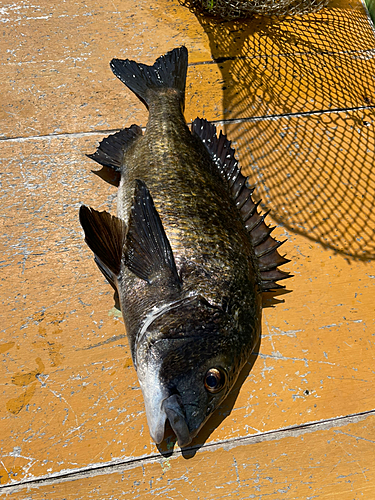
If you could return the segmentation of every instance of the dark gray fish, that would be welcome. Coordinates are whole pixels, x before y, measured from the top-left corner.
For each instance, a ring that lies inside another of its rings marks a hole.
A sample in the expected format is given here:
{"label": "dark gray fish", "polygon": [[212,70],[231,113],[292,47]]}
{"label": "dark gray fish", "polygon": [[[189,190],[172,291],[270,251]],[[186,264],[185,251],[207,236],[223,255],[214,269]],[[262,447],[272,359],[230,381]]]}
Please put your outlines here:
{"label": "dark gray fish", "polygon": [[258,211],[234,155],[234,151],[225,135],[216,136],[216,127],[197,117],[189,131],[183,115],[188,53],[184,46],[159,57],[152,67],[129,60],[112,59],[111,66],[114,74],[145,103],[149,111],[149,120],[144,134],[139,126],[134,125],[104,139],[91,157],[104,167],[97,174],[119,188],[117,217],[83,206],[80,210],[80,220],[87,244],[94,253],[97,265],[118,295],[134,364],[143,393],[150,432],[155,443],[162,443],[167,418],[176,435],[180,446],[188,445],[215,409],[229,393],[259,338],[261,326],[261,295],[263,291],[282,287],[275,282],[290,276],[277,268],[288,261],[277,252],[281,243],[271,237],[271,231]]}

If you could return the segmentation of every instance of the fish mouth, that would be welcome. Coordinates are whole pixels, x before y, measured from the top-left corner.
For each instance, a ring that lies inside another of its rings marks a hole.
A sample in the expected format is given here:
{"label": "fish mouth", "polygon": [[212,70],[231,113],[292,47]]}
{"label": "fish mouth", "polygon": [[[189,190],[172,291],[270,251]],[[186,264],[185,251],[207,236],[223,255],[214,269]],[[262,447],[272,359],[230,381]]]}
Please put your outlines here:
{"label": "fish mouth", "polygon": [[180,395],[175,393],[171,394],[157,382],[157,373],[149,373],[148,384],[140,383],[144,397],[146,413],[150,434],[156,444],[160,444],[164,440],[165,432],[165,425],[167,418],[176,436],[180,447],[187,446],[193,439],[195,433],[190,433],[183,404]]}
{"label": "fish mouth", "polygon": [[154,406],[153,411],[149,408],[148,415],[148,422],[151,436],[156,444],[160,444],[164,440],[166,419],[168,419],[171,427],[177,437],[178,445],[181,447],[187,446],[192,441],[193,436],[189,431],[188,425],[187,425],[185,412],[179,395],[173,394],[163,400],[158,411]]}
{"label": "fish mouth", "polygon": [[163,401],[162,407],[178,440],[178,445],[181,447],[187,446],[192,441],[192,437],[189,431],[188,425],[187,425],[185,412],[182,404],[181,399],[177,394],[173,394]]}

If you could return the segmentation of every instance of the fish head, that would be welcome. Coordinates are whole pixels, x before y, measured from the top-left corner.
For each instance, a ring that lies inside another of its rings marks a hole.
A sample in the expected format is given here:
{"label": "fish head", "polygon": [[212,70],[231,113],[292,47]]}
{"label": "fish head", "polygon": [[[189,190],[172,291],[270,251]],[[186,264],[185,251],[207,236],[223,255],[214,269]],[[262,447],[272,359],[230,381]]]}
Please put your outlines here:
{"label": "fish head", "polygon": [[137,350],[137,372],[144,398],[148,423],[151,436],[158,445],[164,438],[165,424],[168,419],[181,447],[187,446],[198,433],[206,421],[231,390],[245,361],[242,345],[235,321],[225,312],[219,308],[210,305],[204,298],[198,296],[179,301],[157,313],[147,325],[147,330],[143,332]]}

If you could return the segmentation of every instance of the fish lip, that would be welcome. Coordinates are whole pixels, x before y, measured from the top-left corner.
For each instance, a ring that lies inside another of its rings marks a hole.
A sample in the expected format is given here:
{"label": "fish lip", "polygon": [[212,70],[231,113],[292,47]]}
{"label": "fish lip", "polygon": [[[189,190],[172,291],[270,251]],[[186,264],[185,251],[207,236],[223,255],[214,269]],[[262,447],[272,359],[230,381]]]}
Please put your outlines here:
{"label": "fish lip", "polygon": [[164,440],[165,430],[165,422],[167,418],[167,415],[163,412],[161,412],[159,421],[155,423],[154,424],[152,428],[150,426],[150,434],[152,438],[156,444],[160,444]]}
{"label": "fish lip", "polygon": [[162,404],[162,408],[165,413],[176,436],[180,447],[184,447],[190,444],[193,438],[192,434],[190,432],[186,421],[186,417],[184,409],[182,404],[181,399],[178,394],[173,394],[165,399]]}
{"label": "fish lip", "polygon": [[163,441],[165,432],[165,423],[168,417],[162,407],[164,401],[169,395],[167,389],[160,384],[158,377],[158,368],[151,365],[146,373],[144,378],[139,376],[139,380],[144,399],[147,421],[151,437],[157,445]]}
{"label": "fish lip", "polygon": [[148,423],[150,434],[152,438],[156,444],[160,444],[164,440],[165,430],[165,423],[167,419],[167,415],[163,409],[157,406],[151,407],[147,404],[146,409],[147,421]]}

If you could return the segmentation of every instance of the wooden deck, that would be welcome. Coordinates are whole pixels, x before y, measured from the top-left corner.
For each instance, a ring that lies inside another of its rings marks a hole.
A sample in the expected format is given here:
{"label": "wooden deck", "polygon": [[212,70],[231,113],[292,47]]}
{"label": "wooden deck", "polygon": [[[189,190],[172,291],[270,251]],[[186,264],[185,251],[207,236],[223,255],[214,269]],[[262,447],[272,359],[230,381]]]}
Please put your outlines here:
{"label": "wooden deck", "polygon": [[[1,150],[1,300],[0,497],[10,499],[110,499],[155,498],[188,499],[251,498],[273,500],[308,499],[375,499],[375,263],[375,33],[360,0],[333,0],[326,10],[300,18],[268,19],[216,24],[197,17],[174,0],[159,0],[151,4],[143,0],[32,2],[14,0],[0,4],[1,58],[0,146]],[[123,323],[114,307],[112,291],[96,269],[79,225],[78,208],[83,203],[115,213],[116,191],[91,173],[94,164],[86,157],[109,132],[134,123],[145,126],[148,114],[140,102],[113,76],[108,63],[112,57],[129,58],[150,64],[163,53],[183,43],[190,50],[185,117],[191,122],[197,115],[215,121],[234,142],[244,171],[257,185],[256,197],[263,199],[262,209],[271,208],[278,238],[288,238],[284,248],[292,262],[285,267],[295,275],[288,283],[289,292],[265,300],[261,345],[242,374],[232,394],[194,441],[192,449],[181,453],[171,434],[159,452],[149,436],[142,396],[132,364]]]}

